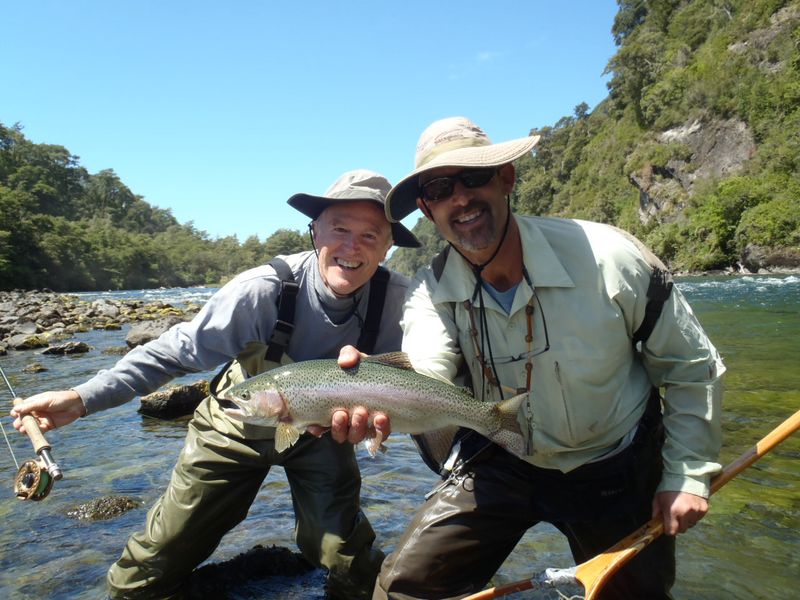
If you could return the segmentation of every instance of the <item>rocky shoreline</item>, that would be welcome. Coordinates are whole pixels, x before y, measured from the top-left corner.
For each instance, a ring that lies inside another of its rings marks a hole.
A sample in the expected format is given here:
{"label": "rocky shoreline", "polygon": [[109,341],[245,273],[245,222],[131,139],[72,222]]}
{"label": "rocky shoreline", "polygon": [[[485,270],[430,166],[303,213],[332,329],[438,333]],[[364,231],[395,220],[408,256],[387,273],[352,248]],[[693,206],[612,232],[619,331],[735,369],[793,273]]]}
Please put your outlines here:
{"label": "rocky shoreline", "polygon": [[201,306],[189,304],[184,308],[179,308],[167,303],[155,301],[99,299],[89,302],[74,295],[57,293],[48,290],[36,291],[0,291],[0,354],[13,350],[28,350],[49,347],[53,343],[70,337],[76,333],[94,329],[107,330],[120,330],[124,324],[149,323],[149,327],[137,329],[135,334],[129,333],[126,342],[130,348],[145,342],[146,330],[164,330],[176,322],[192,319]]}
{"label": "rocky shoreline", "polygon": [[[40,350],[42,354],[74,355],[88,352],[92,349],[84,342],[61,342],[77,333],[92,330],[120,330],[125,323],[131,325],[125,339],[126,345],[116,352],[123,355],[129,349],[154,339],[174,324],[191,319],[201,307],[191,303],[182,308],[160,301],[99,299],[91,301],[83,300],[74,295],[57,293],[48,290],[36,291],[0,292],[0,357],[11,351]],[[198,404],[208,393],[208,381],[202,380],[191,385],[172,386],[141,398],[140,413],[147,416],[166,419],[175,418],[192,413]],[[23,369],[33,373],[43,370],[35,361]]]}

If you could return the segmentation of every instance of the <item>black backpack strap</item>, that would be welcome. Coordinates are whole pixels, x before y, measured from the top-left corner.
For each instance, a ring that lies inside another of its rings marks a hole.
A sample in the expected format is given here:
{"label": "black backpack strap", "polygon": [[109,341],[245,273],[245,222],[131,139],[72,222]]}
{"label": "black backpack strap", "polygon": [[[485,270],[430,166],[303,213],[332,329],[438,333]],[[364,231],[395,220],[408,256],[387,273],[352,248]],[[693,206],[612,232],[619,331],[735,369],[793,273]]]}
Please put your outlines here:
{"label": "black backpack strap", "polygon": [[666,270],[654,265],[652,272],[650,281],[647,292],[648,301],[646,306],[644,319],[634,334],[632,339],[634,347],[637,347],[640,342],[644,344],[651,334],[662,311],[664,304],[669,297],[673,286],[673,282],[670,274]]}
{"label": "black backpack strap", "polygon": [[447,260],[451,246],[447,244],[444,249],[439,252],[432,260],[431,264],[434,275],[437,283],[440,279]]}
{"label": "black backpack strap", "polygon": [[279,363],[283,354],[288,348],[294,326],[295,306],[299,287],[289,266],[285,261],[279,258],[274,258],[267,263],[274,268],[281,281],[281,285],[277,305],[278,309],[277,320],[265,353],[265,359],[272,362]]}
{"label": "black backpack strap", "polygon": [[367,312],[357,344],[358,349],[362,352],[369,354],[373,353],[379,330],[390,273],[386,268],[379,266],[376,272],[370,280],[370,290],[369,294]]}

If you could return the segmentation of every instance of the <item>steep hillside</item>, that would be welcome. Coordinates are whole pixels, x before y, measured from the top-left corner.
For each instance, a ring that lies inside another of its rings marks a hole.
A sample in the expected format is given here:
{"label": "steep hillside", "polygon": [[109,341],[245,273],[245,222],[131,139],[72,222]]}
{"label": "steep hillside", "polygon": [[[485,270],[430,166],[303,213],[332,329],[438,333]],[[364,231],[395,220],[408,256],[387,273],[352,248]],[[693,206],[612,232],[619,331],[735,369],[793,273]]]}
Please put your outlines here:
{"label": "steep hillside", "polygon": [[[584,103],[554,125],[532,131],[543,136],[533,156],[518,161],[518,187],[511,202],[519,213],[565,216],[613,223],[636,234],[677,271],[800,269],[800,1],[760,0],[618,0],[620,9],[611,32],[620,48],[608,63],[609,95],[592,113]],[[429,243],[423,256],[398,251],[391,264],[407,272],[428,260],[443,245],[428,224],[419,223],[415,231]]]}

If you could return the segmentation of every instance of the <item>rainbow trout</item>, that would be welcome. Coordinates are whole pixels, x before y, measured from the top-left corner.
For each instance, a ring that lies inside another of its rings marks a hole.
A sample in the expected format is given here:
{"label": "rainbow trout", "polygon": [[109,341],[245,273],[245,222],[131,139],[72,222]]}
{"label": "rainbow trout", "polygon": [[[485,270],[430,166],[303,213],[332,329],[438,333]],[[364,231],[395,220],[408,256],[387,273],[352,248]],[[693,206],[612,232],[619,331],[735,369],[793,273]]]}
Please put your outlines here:
{"label": "rainbow trout", "polygon": [[[413,434],[423,433],[451,426],[462,426],[475,430],[510,451],[520,455],[524,455],[525,441],[516,417],[525,393],[500,402],[483,402],[476,399],[465,390],[415,372],[405,354],[397,352],[372,356],[361,360],[358,366],[348,369],[340,368],[335,359],[311,360],[284,365],[251,378],[227,390],[220,398],[226,415],[251,424],[276,427],[275,449],[280,452],[293,445],[308,425],[330,426],[333,412],[338,409],[350,410],[359,406],[365,407],[371,416],[378,411],[389,417],[392,431]],[[367,448],[373,456],[383,440],[374,438],[367,441]]]}

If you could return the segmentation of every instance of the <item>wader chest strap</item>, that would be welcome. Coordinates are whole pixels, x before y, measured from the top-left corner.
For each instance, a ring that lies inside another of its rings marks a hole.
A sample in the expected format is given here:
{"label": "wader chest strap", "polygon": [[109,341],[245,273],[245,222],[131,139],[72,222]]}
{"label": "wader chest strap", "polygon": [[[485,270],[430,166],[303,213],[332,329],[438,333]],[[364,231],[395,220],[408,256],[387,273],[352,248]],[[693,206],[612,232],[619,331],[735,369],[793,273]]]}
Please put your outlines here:
{"label": "wader chest strap", "polygon": [[278,307],[277,320],[265,354],[266,361],[280,363],[282,356],[288,348],[294,326],[296,298],[299,288],[295,280],[292,270],[284,260],[278,258],[274,258],[267,263],[274,268],[281,281],[281,285],[278,300]]}
{"label": "wader chest strap", "polygon": [[376,272],[370,281],[370,290],[369,294],[367,312],[357,344],[359,350],[367,354],[373,354],[376,341],[379,330],[390,273],[386,268],[379,266]]}
{"label": "wader chest strap", "polygon": [[639,327],[633,335],[632,339],[634,347],[640,348],[639,343],[644,344],[651,334],[662,311],[664,304],[669,297],[673,286],[672,278],[668,272],[654,265],[647,293],[648,302],[646,306],[644,319]]}

